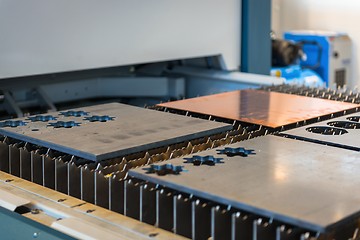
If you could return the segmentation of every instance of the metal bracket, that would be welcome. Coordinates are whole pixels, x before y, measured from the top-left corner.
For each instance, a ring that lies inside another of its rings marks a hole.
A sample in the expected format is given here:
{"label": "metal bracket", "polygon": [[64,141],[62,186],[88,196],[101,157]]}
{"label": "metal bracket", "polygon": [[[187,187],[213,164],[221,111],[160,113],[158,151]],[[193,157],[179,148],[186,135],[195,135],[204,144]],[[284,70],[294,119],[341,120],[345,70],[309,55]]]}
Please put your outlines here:
{"label": "metal bracket", "polygon": [[23,117],[24,115],[22,111],[16,102],[11,93],[12,92],[6,91],[3,92],[5,100],[4,101],[4,106],[7,112],[11,114],[16,114],[17,117]]}
{"label": "metal bracket", "polygon": [[40,102],[45,104],[46,107],[47,105],[48,111],[49,112],[53,112],[57,111],[57,110],[51,99],[41,87],[39,87],[35,89],[35,90],[39,98],[39,100]]}
{"label": "metal bracket", "polygon": [[31,97],[26,97],[26,99],[18,102],[10,91],[5,91],[3,92],[4,96],[4,107],[8,113],[12,114],[16,114],[17,117],[24,117],[24,113],[21,109],[22,105],[24,107],[28,105],[30,103],[44,105],[48,109],[47,112],[54,112],[57,110],[55,106],[51,100],[45,92],[40,87],[33,89],[31,93]]}

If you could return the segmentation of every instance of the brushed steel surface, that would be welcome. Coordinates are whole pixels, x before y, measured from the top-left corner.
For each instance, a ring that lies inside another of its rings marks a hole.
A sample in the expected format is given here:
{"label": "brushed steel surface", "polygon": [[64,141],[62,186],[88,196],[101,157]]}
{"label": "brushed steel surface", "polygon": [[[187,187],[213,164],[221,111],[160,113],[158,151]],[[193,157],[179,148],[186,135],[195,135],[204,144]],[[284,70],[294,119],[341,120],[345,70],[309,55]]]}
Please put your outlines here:
{"label": "brushed steel surface", "polygon": [[[113,121],[101,122],[90,122],[83,119],[87,116],[81,117],[66,117],[57,113],[51,114],[59,119],[55,121],[45,122],[28,122],[26,126],[21,126],[14,128],[6,127],[0,128],[0,134],[18,139],[90,160],[98,161],[168,145],[206,136],[226,131],[231,130],[232,126],[228,124],[203,120],[157,111],[116,103],[105,104],[75,109],[89,112],[88,116],[101,115],[107,115],[115,117]],[[81,125],[70,128],[55,128],[48,125],[57,121],[75,121]],[[27,118],[20,118],[19,120],[24,120]]]}
{"label": "brushed steel surface", "polygon": [[334,224],[340,224],[354,214],[360,214],[360,196],[357,192],[360,184],[360,152],[341,149],[270,135],[230,145],[232,147],[242,147],[255,150],[256,155],[227,157],[226,155],[217,155],[217,149],[208,150],[197,154],[203,156],[211,155],[223,157],[225,163],[212,166],[205,165],[197,166],[190,164],[185,164],[183,157],[167,161],[172,164],[185,166],[187,172],[183,172],[179,175],[173,175],[159,176],[155,174],[146,174],[143,168],[134,169],[129,171],[130,176],[157,184],[225,205],[229,205],[240,210],[246,211],[286,223],[315,231],[326,231]]}
{"label": "brushed steel surface", "polygon": [[333,113],[355,108],[360,105],[354,104],[314,98],[281,93],[255,90],[241,90],[206,96],[159,104],[158,106],[174,109],[187,111],[241,121],[265,126],[275,128],[298,122],[315,118]]}
{"label": "brushed steel surface", "polygon": [[355,117],[360,117],[360,113],[352,114],[324,121],[298,128],[282,132],[282,134],[290,135],[290,136],[303,138],[312,141],[322,142],[324,144],[329,144],[340,147],[352,149],[360,152],[360,129],[345,129],[347,133],[340,135],[325,135],[313,133],[306,130],[307,128],[316,127],[332,127],[327,123],[343,121],[350,123],[358,123],[356,122],[351,122],[346,118]]}

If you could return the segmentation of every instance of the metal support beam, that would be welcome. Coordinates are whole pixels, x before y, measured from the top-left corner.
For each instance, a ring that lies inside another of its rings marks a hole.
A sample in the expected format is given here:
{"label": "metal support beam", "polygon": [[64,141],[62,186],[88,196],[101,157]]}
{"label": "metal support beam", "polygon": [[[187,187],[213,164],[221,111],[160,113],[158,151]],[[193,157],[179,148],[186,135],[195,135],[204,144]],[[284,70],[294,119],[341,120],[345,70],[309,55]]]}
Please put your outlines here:
{"label": "metal support beam", "polygon": [[184,79],[178,78],[154,77],[109,77],[105,78],[87,79],[82,80],[52,84],[42,85],[41,89],[46,92],[52,102],[57,103],[69,101],[74,101],[84,99],[99,98],[130,97],[172,97],[176,98],[184,95]]}
{"label": "metal support beam", "polygon": [[23,117],[23,113],[22,111],[16,102],[11,93],[12,92],[6,91],[4,91],[4,96],[5,100],[4,103],[4,107],[9,114],[16,114],[17,117]]}
{"label": "metal support beam", "polygon": [[242,33],[241,50],[241,71],[251,73],[264,74],[269,75],[271,66],[271,41],[270,37],[271,25],[271,0],[242,0],[242,28],[241,35]]}
{"label": "metal support beam", "polygon": [[65,81],[31,86],[27,86],[20,88],[14,86],[7,90],[3,90],[5,102],[0,105],[0,111],[4,110],[11,114],[17,115],[17,117],[24,117],[23,109],[41,106],[49,112],[53,112],[57,110],[54,104],[72,101],[77,101],[86,99],[107,98],[138,97],[161,98],[180,98],[184,96],[185,86],[185,79],[177,77],[172,78],[162,77],[110,77],[98,78],[82,79],[71,81]]}
{"label": "metal support beam", "polygon": [[40,87],[36,88],[36,90],[41,105],[41,103],[43,104],[47,107],[48,111],[49,112],[53,112],[57,111],[57,110],[51,99],[45,91]]}
{"label": "metal support beam", "polygon": [[179,75],[183,76],[186,80],[186,98],[201,96],[235,90],[249,88],[257,88],[261,86],[279,85],[283,84],[284,80],[282,78],[278,78],[269,76],[254,74],[238,72],[233,72],[218,70],[212,70],[203,68],[187,67],[182,67],[175,67],[170,71],[168,71],[168,74],[173,75]]}

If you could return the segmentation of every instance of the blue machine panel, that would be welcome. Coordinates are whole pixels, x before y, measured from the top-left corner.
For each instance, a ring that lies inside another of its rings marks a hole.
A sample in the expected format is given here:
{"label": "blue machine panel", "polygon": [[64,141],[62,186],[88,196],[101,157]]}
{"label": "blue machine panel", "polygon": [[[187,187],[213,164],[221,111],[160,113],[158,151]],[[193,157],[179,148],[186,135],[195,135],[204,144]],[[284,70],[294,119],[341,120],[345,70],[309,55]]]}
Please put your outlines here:
{"label": "blue machine panel", "polygon": [[351,41],[347,34],[338,32],[316,31],[290,31],[284,33],[284,39],[293,41],[301,45],[306,55],[306,60],[299,61],[302,68],[312,69],[325,81],[327,86],[330,87],[334,85],[337,87],[342,87],[350,82],[351,53]]}

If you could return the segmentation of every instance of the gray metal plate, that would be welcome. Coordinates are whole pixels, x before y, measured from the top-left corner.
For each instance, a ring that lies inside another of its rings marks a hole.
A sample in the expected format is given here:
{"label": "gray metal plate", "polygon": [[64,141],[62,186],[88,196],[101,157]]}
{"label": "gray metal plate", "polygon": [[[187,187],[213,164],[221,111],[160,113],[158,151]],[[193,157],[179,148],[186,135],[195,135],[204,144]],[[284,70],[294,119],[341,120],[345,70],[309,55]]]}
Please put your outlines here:
{"label": "gray metal plate", "polygon": [[243,147],[256,150],[256,155],[251,155],[247,157],[218,155],[215,148],[196,155],[202,156],[211,155],[224,158],[224,163],[213,166],[202,165],[198,166],[184,162],[182,157],[165,162],[185,166],[186,171],[176,175],[159,176],[155,174],[147,174],[143,168],[134,169],[129,171],[130,176],[148,181],[213,201],[284,222],[316,231],[323,231],[337,223],[360,211],[360,196],[358,192],[360,184],[360,153],[353,151],[336,148],[274,136],[266,136],[230,145],[227,147]]}
{"label": "gray metal plate", "polygon": [[26,126],[22,126],[14,128],[6,127],[0,128],[0,134],[8,136],[87,159],[89,160],[98,161],[133,153],[180,142],[202,137],[226,131],[232,129],[231,125],[222,123],[203,120],[162,112],[116,103],[99,105],[77,109],[89,112],[89,116],[98,115],[107,115],[115,117],[113,121],[103,122],[91,122],[84,120],[84,117],[68,117],[60,116],[58,112],[50,114],[58,117],[57,121],[75,121],[82,124],[78,126],[70,128],[58,128],[50,127],[47,122],[29,122]]}
{"label": "gray metal plate", "polygon": [[358,151],[360,151],[360,129],[345,129],[347,133],[340,135],[327,135],[319,134],[307,131],[306,128],[317,127],[332,127],[327,124],[333,122],[342,121],[351,122],[347,118],[355,116],[360,117],[360,113],[356,113],[354,114],[348,115],[320,122],[302,127],[282,132],[281,134],[289,135],[298,138],[308,139],[308,140],[330,145],[351,149]]}

